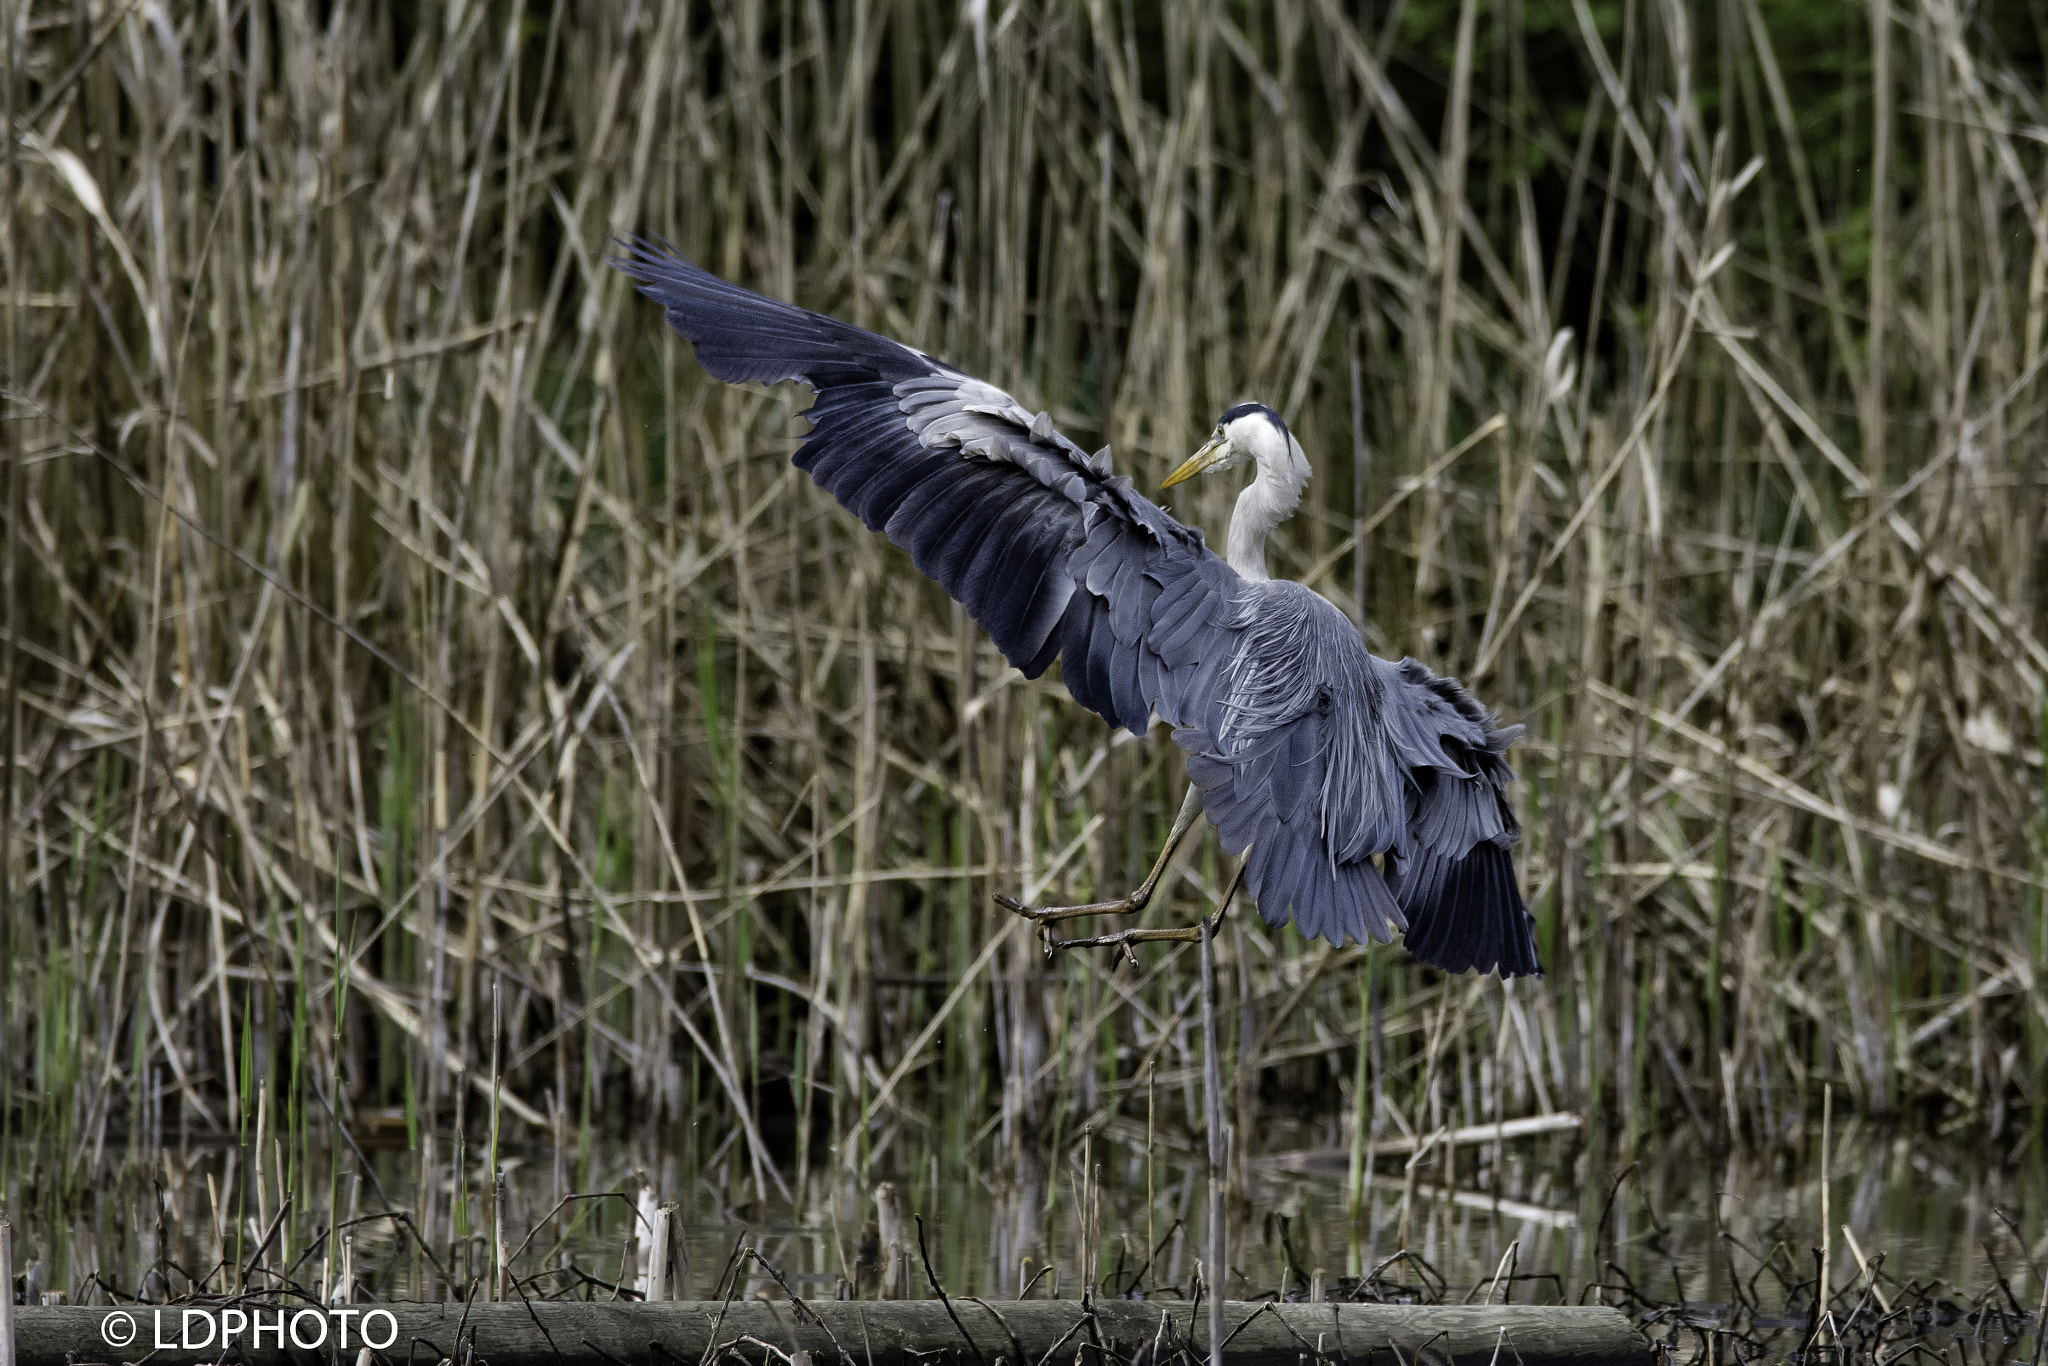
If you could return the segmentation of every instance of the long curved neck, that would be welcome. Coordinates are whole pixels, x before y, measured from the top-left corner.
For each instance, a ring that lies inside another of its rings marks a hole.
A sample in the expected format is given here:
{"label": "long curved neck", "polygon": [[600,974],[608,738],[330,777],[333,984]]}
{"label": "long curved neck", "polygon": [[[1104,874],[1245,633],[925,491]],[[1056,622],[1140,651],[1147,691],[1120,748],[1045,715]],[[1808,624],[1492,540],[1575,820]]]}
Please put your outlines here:
{"label": "long curved neck", "polygon": [[1262,459],[1255,481],[1244,489],[1237,500],[1226,534],[1227,563],[1246,581],[1263,582],[1269,579],[1265,558],[1266,541],[1273,530],[1292,515],[1300,502],[1303,478],[1278,470]]}

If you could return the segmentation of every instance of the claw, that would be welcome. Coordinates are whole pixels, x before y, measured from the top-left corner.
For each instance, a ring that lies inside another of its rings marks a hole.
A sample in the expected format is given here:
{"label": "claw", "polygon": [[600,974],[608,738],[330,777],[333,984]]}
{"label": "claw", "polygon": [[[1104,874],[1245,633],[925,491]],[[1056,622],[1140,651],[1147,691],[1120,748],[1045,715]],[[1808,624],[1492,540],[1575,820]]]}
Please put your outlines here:
{"label": "claw", "polygon": [[1019,916],[1034,924],[1042,927],[1048,923],[1067,918],[1074,908],[1060,907],[1041,907],[1026,905],[1016,898],[1003,893],[995,893],[992,898],[998,906]]}
{"label": "claw", "polygon": [[1096,937],[1056,940],[1047,932],[1048,958],[1055,950],[1079,948],[1109,948],[1121,951],[1125,960],[1135,967],[1140,966],[1131,945],[1139,943],[1170,942],[1196,942],[1203,932],[1199,926],[1165,929],[1130,929]]}
{"label": "claw", "polygon": [[1135,969],[1140,966],[1132,945],[1139,943],[1171,942],[1190,943],[1216,934],[1241,883],[1247,862],[1241,861],[1215,911],[1192,926],[1155,929],[1133,928],[1099,936],[1069,939],[1056,938],[1051,927],[1058,921],[1087,915],[1136,913],[1146,905],[1152,891],[1151,881],[1123,901],[1072,907],[1029,908],[1007,895],[995,894],[994,901],[1032,921],[1045,947],[1048,963],[1061,949],[1103,947],[1121,950],[1123,959]]}
{"label": "claw", "polygon": [[1104,915],[1122,915],[1133,914],[1143,909],[1150,900],[1151,888],[1147,886],[1119,900],[1068,906],[1035,907],[1026,905],[1016,898],[1002,893],[991,894],[993,901],[999,906],[1041,927],[1065,920]]}

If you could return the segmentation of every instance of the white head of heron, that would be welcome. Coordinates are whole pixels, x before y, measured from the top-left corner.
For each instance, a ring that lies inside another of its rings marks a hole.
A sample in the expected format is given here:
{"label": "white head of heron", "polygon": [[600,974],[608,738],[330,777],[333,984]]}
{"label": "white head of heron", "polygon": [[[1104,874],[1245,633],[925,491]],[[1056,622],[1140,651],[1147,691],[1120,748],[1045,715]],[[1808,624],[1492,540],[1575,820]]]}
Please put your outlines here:
{"label": "white head of heron", "polygon": [[1228,410],[1218,419],[1209,441],[1162,482],[1162,488],[1175,486],[1198,474],[1231,470],[1256,461],[1261,465],[1285,466],[1290,460],[1290,447],[1298,451],[1284,422],[1274,411],[1260,403],[1243,403]]}
{"label": "white head of heron", "polygon": [[1209,441],[1170,475],[1160,487],[1172,487],[1198,474],[1235,469],[1249,463],[1258,467],[1254,481],[1240,494],[1227,536],[1227,560],[1243,577],[1257,582],[1267,579],[1263,547],[1271,530],[1294,513],[1311,472],[1303,450],[1278,414],[1261,403],[1245,403],[1229,409],[1219,418]]}

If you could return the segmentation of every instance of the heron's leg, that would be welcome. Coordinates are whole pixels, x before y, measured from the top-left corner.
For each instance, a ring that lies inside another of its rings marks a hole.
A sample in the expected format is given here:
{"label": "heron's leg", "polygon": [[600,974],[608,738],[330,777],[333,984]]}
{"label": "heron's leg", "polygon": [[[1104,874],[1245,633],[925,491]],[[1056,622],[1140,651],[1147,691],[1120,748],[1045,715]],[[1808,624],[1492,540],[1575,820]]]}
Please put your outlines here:
{"label": "heron's leg", "polygon": [[1061,949],[1100,947],[1121,948],[1126,960],[1134,967],[1139,966],[1131,944],[1155,942],[1199,942],[1221,924],[1241,884],[1249,857],[1240,862],[1214,914],[1188,926],[1154,929],[1130,929],[1094,937],[1060,940],[1047,936],[1048,954]]}
{"label": "heron's leg", "polygon": [[1154,893],[1175,851],[1194,824],[1201,811],[1200,790],[1191,784],[1160,853],[1145,880],[1125,897],[1116,900],[1061,907],[1029,907],[1006,895],[999,894],[994,897],[995,902],[1040,926],[1063,920],[1095,915],[1135,913],[1144,909]]}

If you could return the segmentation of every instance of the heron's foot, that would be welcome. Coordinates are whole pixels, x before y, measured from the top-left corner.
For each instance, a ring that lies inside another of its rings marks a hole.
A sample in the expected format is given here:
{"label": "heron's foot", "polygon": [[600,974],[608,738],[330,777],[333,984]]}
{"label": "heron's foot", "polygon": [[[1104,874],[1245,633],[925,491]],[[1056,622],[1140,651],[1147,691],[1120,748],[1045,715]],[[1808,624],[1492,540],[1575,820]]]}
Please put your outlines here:
{"label": "heron's foot", "polygon": [[996,894],[993,899],[1000,906],[1041,927],[1066,920],[1098,915],[1117,915],[1137,913],[1149,903],[1152,888],[1148,886],[1117,900],[1070,906],[1036,907],[1028,906],[1008,895]]}
{"label": "heron's foot", "polygon": [[1141,943],[1173,942],[1178,943],[1200,942],[1206,932],[1210,932],[1223,916],[1220,910],[1215,916],[1189,926],[1170,928],[1146,929],[1135,928],[1094,937],[1060,940],[1053,938],[1049,932],[1044,935],[1049,959],[1059,950],[1082,948],[1109,948],[1121,950],[1124,961],[1134,968],[1140,967],[1132,946]]}

